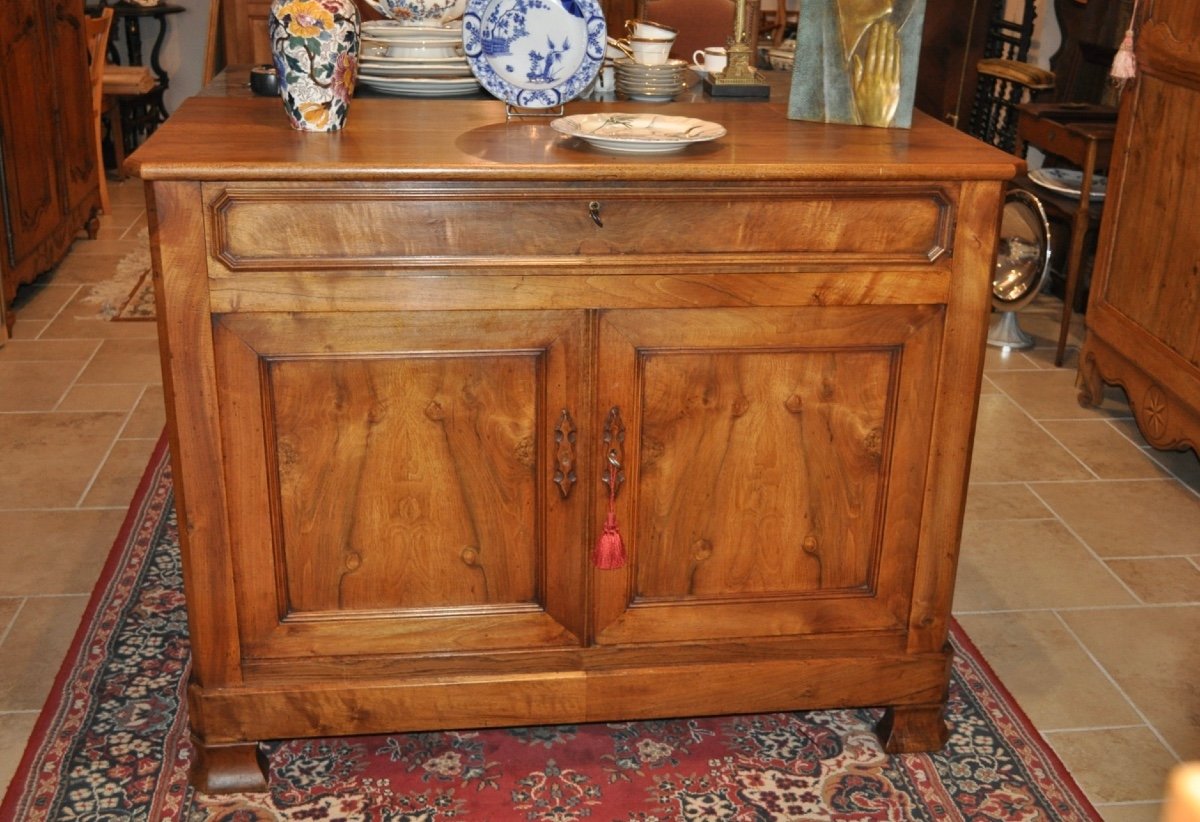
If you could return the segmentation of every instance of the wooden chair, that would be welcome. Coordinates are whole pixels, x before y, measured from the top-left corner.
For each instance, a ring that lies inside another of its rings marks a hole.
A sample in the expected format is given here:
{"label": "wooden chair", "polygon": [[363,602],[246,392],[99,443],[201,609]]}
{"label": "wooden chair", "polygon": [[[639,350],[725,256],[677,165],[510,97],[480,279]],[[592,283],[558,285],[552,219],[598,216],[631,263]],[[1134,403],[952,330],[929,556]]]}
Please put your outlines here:
{"label": "wooden chair", "polygon": [[[799,16],[799,7],[795,0],[761,0],[760,4],[759,25],[759,33],[764,35],[770,33],[773,47],[779,47],[786,37],[789,25],[798,26]],[[756,43],[758,38],[753,38]]]}
{"label": "wooden chair", "polygon": [[1026,0],[1018,20],[1008,19],[1006,3],[994,0],[984,50],[984,58],[976,64],[977,81],[975,98],[967,131],[982,140],[1010,152],[1014,151],[1017,128],[1017,106],[1025,102],[1038,100],[1055,87],[1055,74],[1027,62],[1038,6],[1033,0]]}
{"label": "wooden chair", "polygon": [[[1017,123],[1017,142],[1012,150],[1024,157],[1027,147],[1034,147],[1045,153],[1044,167],[1064,166],[1077,169],[1090,179],[1092,173],[1106,171],[1114,143],[1116,115],[1114,89],[1107,75],[1132,13],[1132,0],[1055,0],[1054,10],[1062,35],[1060,49],[1049,59],[1055,78],[1053,91],[1035,103],[1023,105]],[[1066,226],[1070,235],[1061,275],[1063,306],[1054,364],[1062,366],[1073,311],[1083,309],[1091,273],[1087,258],[1096,241],[1103,212],[1103,202],[1089,202],[1084,191],[1080,196],[1063,195],[1048,191],[1023,175],[1012,183],[1037,195],[1052,221]]]}
{"label": "wooden chair", "polygon": [[101,110],[102,120],[107,123],[117,180],[124,179],[123,165],[128,148],[126,144],[125,119],[122,103],[126,102],[135,105],[156,89],[157,84],[149,68],[144,66],[128,66],[109,63],[104,70]]}
{"label": "wooden chair", "polygon": [[94,140],[98,169],[101,209],[104,214],[111,214],[111,210],[104,159],[102,127],[104,88],[103,90],[107,46],[113,15],[112,7],[103,7],[97,15],[85,17],[85,32],[89,56],[92,109],[92,116],[94,123]]}

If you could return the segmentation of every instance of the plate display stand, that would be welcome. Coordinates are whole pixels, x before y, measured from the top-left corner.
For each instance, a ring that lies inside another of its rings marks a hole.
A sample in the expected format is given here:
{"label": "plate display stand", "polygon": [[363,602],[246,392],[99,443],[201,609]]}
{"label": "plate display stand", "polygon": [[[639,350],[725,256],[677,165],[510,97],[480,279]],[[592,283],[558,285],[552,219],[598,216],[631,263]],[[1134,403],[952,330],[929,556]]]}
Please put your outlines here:
{"label": "plate display stand", "polygon": [[536,117],[540,118],[545,117],[554,118],[563,116],[565,108],[563,104],[559,104],[556,108],[549,109],[539,108],[530,108],[518,106],[505,102],[505,113],[506,121],[523,118]]}

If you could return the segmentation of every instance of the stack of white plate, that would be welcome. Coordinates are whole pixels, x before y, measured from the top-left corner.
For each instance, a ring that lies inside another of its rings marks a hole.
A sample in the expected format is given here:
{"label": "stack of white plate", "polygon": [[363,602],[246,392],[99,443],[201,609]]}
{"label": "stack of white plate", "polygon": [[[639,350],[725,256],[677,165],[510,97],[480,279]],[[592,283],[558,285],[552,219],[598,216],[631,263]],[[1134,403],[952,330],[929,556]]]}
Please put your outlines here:
{"label": "stack of white plate", "polygon": [[685,76],[688,66],[683,60],[671,59],[660,65],[645,65],[626,57],[616,60],[616,90],[632,100],[656,102],[670,101],[687,87]]}
{"label": "stack of white plate", "polygon": [[442,97],[476,93],[480,88],[462,51],[462,33],[461,20],[438,26],[405,25],[393,20],[365,21],[361,27],[361,40],[358,81],[361,85],[383,93],[404,96]]}

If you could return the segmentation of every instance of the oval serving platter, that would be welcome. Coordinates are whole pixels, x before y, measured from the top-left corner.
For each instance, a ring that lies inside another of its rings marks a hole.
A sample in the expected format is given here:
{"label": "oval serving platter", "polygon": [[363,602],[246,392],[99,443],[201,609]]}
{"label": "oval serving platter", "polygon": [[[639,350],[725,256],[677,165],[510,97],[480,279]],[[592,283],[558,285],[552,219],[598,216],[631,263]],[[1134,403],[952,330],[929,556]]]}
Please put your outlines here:
{"label": "oval serving platter", "polygon": [[463,20],[463,49],[473,72],[483,87],[494,96],[513,106],[525,108],[548,108],[561,105],[584,92],[601,68],[607,45],[605,18],[597,0],[469,0]]}

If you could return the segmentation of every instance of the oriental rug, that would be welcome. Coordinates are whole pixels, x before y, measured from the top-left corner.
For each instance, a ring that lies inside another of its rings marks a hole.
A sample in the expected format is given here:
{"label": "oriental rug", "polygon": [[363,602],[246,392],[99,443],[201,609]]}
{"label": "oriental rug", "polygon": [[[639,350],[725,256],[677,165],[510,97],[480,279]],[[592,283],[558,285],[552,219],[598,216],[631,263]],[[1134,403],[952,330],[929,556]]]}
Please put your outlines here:
{"label": "oriental rug", "polygon": [[156,318],[148,234],[144,230],[135,238],[142,244],[120,259],[109,277],[93,286],[84,298],[84,302],[97,305],[99,318],[112,321],[152,321]]}
{"label": "oriental rug", "polygon": [[953,735],[938,754],[884,756],[872,731],[879,709],[840,710],[562,726],[281,741],[266,744],[271,767],[269,795],[200,795],[186,784],[191,755],[184,697],[189,658],[176,522],[165,443],[159,444],[0,811],[2,820],[224,820],[352,820],[400,822],[547,820],[629,820],[639,822],[678,820],[929,820],[1098,820],[1096,812],[957,625],[951,631],[956,653],[948,712]]}

